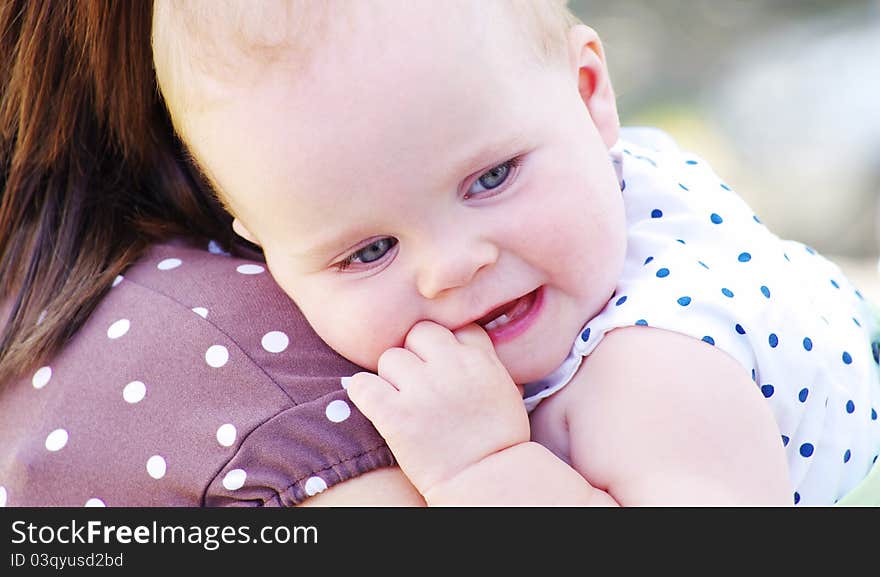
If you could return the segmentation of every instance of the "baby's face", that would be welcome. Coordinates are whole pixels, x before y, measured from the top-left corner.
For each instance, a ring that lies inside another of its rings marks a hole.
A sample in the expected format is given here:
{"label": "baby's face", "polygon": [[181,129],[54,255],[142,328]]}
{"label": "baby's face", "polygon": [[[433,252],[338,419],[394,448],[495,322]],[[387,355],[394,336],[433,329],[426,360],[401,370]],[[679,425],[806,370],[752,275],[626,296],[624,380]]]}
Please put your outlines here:
{"label": "baby's face", "polygon": [[578,88],[578,65],[540,63],[516,34],[495,29],[476,30],[467,18],[443,20],[413,15],[408,27],[392,24],[386,15],[375,15],[367,26],[380,42],[350,31],[317,51],[313,64],[304,75],[278,69],[255,85],[236,89],[230,97],[190,119],[189,145],[265,253],[269,269],[323,339],[343,356],[373,371],[383,350],[401,345],[411,326],[426,318],[454,330],[477,321],[487,329],[500,358],[518,384],[544,377],[564,359],[583,323],[601,310],[613,291],[625,251],[624,214],[620,190],[608,154],[608,128],[605,140]]}

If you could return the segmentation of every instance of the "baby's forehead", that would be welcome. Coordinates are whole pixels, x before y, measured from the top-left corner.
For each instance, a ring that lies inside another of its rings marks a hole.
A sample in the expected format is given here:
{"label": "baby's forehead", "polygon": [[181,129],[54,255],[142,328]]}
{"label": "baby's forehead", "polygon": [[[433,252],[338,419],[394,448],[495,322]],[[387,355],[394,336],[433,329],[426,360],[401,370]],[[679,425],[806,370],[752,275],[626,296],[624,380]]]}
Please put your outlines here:
{"label": "baby's forehead", "polygon": [[507,32],[508,40],[529,48],[539,56],[547,56],[558,43],[551,41],[573,22],[563,0],[448,0],[440,4],[423,0],[320,0],[155,0],[153,19],[153,49],[159,83],[174,118],[184,111],[207,103],[198,101],[229,88],[258,81],[272,65],[283,64],[292,74],[306,74],[318,56],[322,64],[332,62],[339,53],[376,49],[401,50],[404,42],[436,42],[439,50],[447,43]]}
{"label": "baby's forehead", "polygon": [[178,121],[184,114],[207,104],[204,99],[210,100],[235,85],[246,85],[258,79],[269,65],[282,61],[291,62],[294,53],[304,55],[307,47],[314,45],[311,36],[318,34],[324,13],[321,7],[335,3],[331,1],[317,3],[292,0],[261,0],[257,3],[238,0],[155,0],[152,27],[152,45],[154,64],[159,85],[173,118]]}
{"label": "baby's forehead", "polygon": [[[198,166],[231,213],[236,214],[246,190],[283,188],[279,181],[261,188],[246,176],[277,172],[258,169],[279,149],[288,152],[284,170],[302,169],[296,175],[318,173],[336,175],[338,170],[316,170],[327,158],[341,156],[348,142],[370,143],[375,150],[390,142],[417,152],[428,146],[428,136],[420,149],[409,141],[413,135],[433,135],[445,142],[461,142],[465,135],[447,136],[451,131],[462,130],[461,123],[437,121],[445,114],[454,119],[463,117],[463,110],[483,110],[489,98],[493,110],[500,110],[497,94],[522,77],[523,67],[543,62],[522,52],[523,45],[537,55],[538,42],[524,41],[521,26],[535,26],[527,16],[548,5],[563,5],[555,0],[447,0],[437,7],[426,0],[364,0],[356,2],[330,1],[276,0],[254,3],[242,0],[155,0],[153,41],[157,77],[175,128]],[[277,116],[294,118],[281,133]],[[520,6],[522,19],[511,18],[512,6]],[[557,37],[567,28],[559,19]],[[389,99],[396,103],[389,116]],[[428,89],[438,83],[444,90]],[[249,154],[265,149],[267,154]]]}

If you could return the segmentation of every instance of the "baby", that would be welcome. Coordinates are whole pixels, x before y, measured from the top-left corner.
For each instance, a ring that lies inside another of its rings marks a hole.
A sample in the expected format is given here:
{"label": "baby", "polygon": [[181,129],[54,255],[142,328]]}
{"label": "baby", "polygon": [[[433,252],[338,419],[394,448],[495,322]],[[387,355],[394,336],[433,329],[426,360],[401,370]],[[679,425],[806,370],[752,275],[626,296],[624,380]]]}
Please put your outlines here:
{"label": "baby", "polygon": [[614,95],[599,38],[556,0],[415,1],[208,3],[157,0],[154,13],[154,54],[159,81],[178,133],[232,215],[237,233],[262,247],[272,275],[331,348],[372,372],[357,373],[348,382],[349,397],[383,434],[406,475],[428,504],[742,505],[832,504],[866,477],[880,449],[880,380],[871,347],[872,320],[863,300],[838,269],[806,246],[777,239],[701,159],[680,151],[660,134],[639,135],[641,145],[621,138]]}

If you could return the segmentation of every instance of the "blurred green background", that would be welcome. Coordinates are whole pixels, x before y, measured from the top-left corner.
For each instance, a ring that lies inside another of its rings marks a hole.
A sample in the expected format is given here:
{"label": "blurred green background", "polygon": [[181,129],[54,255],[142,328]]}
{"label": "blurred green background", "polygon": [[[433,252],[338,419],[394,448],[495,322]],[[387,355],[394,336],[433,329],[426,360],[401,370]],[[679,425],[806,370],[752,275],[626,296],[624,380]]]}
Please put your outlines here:
{"label": "blurred green background", "polygon": [[[762,220],[780,236],[806,242],[841,263],[859,285],[877,281],[878,229],[880,202],[880,0],[731,0],[727,1],[629,0],[568,0],[573,11],[602,37],[623,125],[653,125],[668,131],[681,145],[703,157],[750,203]],[[880,297],[880,287],[870,286],[867,290]]]}

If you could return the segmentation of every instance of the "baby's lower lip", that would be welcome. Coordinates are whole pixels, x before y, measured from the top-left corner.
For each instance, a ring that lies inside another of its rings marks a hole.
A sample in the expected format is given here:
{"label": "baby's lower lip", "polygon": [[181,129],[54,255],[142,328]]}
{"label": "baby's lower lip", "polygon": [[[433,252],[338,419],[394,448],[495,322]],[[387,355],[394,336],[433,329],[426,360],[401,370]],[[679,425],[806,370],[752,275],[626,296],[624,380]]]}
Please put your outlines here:
{"label": "baby's lower lip", "polygon": [[523,310],[519,311],[504,324],[490,329],[486,327],[486,332],[495,345],[512,340],[529,329],[536,319],[541,309],[543,302],[543,286],[539,288],[520,298],[519,301],[528,300],[528,306]]}

